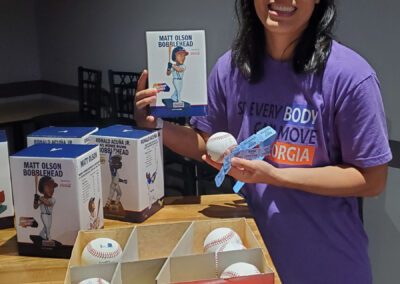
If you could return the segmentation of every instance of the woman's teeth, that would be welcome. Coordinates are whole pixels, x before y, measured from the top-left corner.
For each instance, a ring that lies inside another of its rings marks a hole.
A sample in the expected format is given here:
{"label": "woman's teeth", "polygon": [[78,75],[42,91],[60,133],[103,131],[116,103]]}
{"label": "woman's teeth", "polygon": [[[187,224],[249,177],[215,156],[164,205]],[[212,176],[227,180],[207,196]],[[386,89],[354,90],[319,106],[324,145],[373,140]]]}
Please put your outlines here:
{"label": "woman's teeth", "polygon": [[280,6],[275,4],[271,4],[270,6],[269,4],[269,9],[274,11],[281,12],[289,13],[295,11],[296,8],[294,7]]}

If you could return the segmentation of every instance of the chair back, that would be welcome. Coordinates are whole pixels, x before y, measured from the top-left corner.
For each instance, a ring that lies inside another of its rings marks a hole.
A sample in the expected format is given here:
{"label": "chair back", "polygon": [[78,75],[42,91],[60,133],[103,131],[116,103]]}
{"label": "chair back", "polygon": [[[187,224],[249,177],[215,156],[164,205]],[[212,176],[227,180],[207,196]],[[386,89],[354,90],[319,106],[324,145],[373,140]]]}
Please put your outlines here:
{"label": "chair back", "polygon": [[134,103],[134,97],[136,92],[138,80],[141,74],[137,72],[126,72],[109,70],[108,72],[109,76],[110,92],[114,105],[114,117],[117,119],[128,119],[133,121]]}
{"label": "chair back", "polygon": [[78,77],[79,99],[79,109],[80,113],[95,117],[100,119],[102,111],[103,92],[101,87],[102,83],[102,72],[98,70],[90,69],[79,66],[78,69]]}

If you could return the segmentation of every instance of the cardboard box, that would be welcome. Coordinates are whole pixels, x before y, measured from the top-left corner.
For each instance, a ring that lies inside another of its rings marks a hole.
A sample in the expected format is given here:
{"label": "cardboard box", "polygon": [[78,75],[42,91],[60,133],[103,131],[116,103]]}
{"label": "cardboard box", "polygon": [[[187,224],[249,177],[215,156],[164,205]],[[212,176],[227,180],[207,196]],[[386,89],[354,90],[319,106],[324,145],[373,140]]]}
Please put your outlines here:
{"label": "cardboard box", "polygon": [[69,283],[76,284],[84,280],[92,278],[102,278],[112,284],[112,278],[115,273],[116,269],[118,265],[117,263],[107,263],[105,264],[98,264],[87,266],[77,266],[69,268],[71,272],[70,274],[72,278],[69,281]]}
{"label": "cardboard box", "polygon": [[0,129],[0,162],[1,166],[0,175],[0,229],[5,228],[9,228],[14,227],[14,210],[12,193],[10,173],[9,160],[8,144],[5,131]]}
{"label": "cardboard box", "polygon": [[187,230],[192,224],[192,222],[178,222],[174,223],[168,223],[153,225],[136,226],[131,235],[123,252],[122,262],[136,261],[139,260],[159,258],[165,258],[171,255],[173,251]]}
{"label": "cardboard box", "polygon": [[159,91],[156,102],[150,106],[151,114],[156,117],[170,117],[206,115],[207,111],[207,81],[206,60],[205,33],[201,30],[193,31],[158,31],[146,32],[147,53],[149,77],[149,87],[157,88]]}
{"label": "cardboard box", "polygon": [[156,284],[173,283],[232,283],[233,280],[229,279],[220,279],[219,277],[224,270],[230,265],[239,262],[245,262],[255,265],[261,274],[249,276],[235,277],[234,280],[235,283],[253,283],[274,284],[274,271],[269,267],[261,248],[253,248],[255,249],[250,249],[234,251],[229,251],[218,253],[218,258],[217,262],[215,254],[203,254],[173,257],[168,259],[161,270],[156,279]]}
{"label": "cardboard box", "polygon": [[102,237],[105,238],[110,238],[118,242],[125,253],[125,247],[132,233],[135,228],[134,226],[125,226],[127,227],[114,228],[98,230],[83,230],[78,233],[70,259],[68,267],[82,266],[81,260],[81,256],[83,251],[85,247],[91,240]]}
{"label": "cardboard box", "polygon": [[236,219],[208,220],[193,222],[187,230],[178,244],[174,250],[171,254],[171,256],[183,256],[197,254],[203,254],[204,250],[204,241],[209,233],[213,230],[220,227],[226,227],[231,229],[237,233],[241,239],[243,244],[247,248],[259,248],[260,245],[250,227],[244,218],[238,218]]}
{"label": "cardboard box", "polygon": [[99,147],[95,145],[71,145],[49,144],[36,144],[10,156],[13,192],[16,215],[16,225],[18,248],[19,254],[28,255],[69,258],[79,230],[100,228],[104,226],[101,188],[100,158]]}
{"label": "cardboard box", "polygon": [[42,128],[32,133],[27,136],[27,146],[40,143],[45,144],[88,144],[89,140],[89,135],[99,129],[96,127],[52,127],[48,127]]}
{"label": "cardboard box", "polygon": [[162,152],[162,135],[160,130],[151,130],[137,129],[127,125],[115,125],[102,129],[90,135],[90,143],[100,145],[102,182],[103,186],[104,212],[106,218],[114,219],[133,222],[142,222],[157,211],[163,206],[164,192],[164,184]]}
{"label": "cardboard box", "polygon": [[[164,283],[191,283],[195,281],[202,281],[193,283],[229,283],[234,280],[218,279],[221,272],[231,264],[241,261],[247,262],[256,266],[262,274],[235,278],[235,283],[255,283],[274,284],[274,273],[268,264],[261,248],[245,219],[223,219],[221,220],[211,220],[188,222],[180,222],[106,229],[93,231],[83,231],[79,232],[70,260],[64,284],[77,283],[82,280],[93,277],[101,277],[112,284],[137,283],[143,284]],[[123,254],[112,276],[109,267],[102,264],[86,266],[81,266],[80,257],[84,248],[89,241],[99,237],[108,237],[118,241],[123,249]],[[230,227],[236,230],[244,242],[249,248],[244,250],[220,252],[217,256],[213,253],[199,253],[198,243],[203,242],[205,237],[212,229],[218,227]],[[191,238],[194,232],[197,237]],[[103,274],[96,274],[96,270]]]}

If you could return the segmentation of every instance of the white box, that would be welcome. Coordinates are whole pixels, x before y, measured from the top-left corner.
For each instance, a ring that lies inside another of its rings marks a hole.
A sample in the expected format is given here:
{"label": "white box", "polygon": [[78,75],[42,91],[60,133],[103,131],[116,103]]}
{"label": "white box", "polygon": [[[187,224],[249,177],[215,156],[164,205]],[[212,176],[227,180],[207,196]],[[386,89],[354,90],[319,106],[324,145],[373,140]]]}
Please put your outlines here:
{"label": "white box", "polygon": [[0,228],[7,228],[14,227],[14,214],[13,199],[12,194],[10,173],[9,160],[8,144],[5,131],[0,129],[0,162],[1,166],[0,175]]}
{"label": "white box", "polygon": [[104,213],[106,218],[116,219],[125,221],[136,222],[142,222],[161,208],[163,204],[164,192],[164,185],[162,151],[162,135],[160,130],[149,130],[137,129],[127,125],[115,125],[101,129],[90,136],[90,144],[99,144],[100,148],[102,181],[103,187]]}
{"label": "white box", "polygon": [[198,116],[207,114],[207,80],[206,59],[205,32],[202,30],[188,30],[186,31],[152,31],[146,32],[147,53],[149,78],[149,87],[157,88],[159,92],[157,95],[157,101],[150,106],[152,116],[161,117]]}
{"label": "white box", "polygon": [[43,144],[88,144],[90,134],[98,130],[98,127],[55,127],[52,126],[48,127],[42,128],[32,133],[27,136],[27,146],[40,143]]}
{"label": "white box", "polygon": [[57,257],[70,257],[73,245],[79,230],[94,229],[104,227],[99,147],[95,145],[81,145],[37,144],[26,148],[10,157],[11,170],[16,218],[16,225],[18,248],[20,254]]}

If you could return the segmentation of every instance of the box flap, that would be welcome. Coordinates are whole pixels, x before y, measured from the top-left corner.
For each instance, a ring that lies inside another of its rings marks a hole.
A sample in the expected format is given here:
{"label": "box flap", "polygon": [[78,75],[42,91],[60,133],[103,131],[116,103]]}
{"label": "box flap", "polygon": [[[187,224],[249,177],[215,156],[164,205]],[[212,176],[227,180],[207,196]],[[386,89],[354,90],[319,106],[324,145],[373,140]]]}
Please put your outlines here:
{"label": "box flap", "polygon": [[114,125],[98,130],[91,135],[100,136],[106,136],[119,137],[126,138],[139,139],[143,137],[152,133],[156,132],[158,130],[152,130],[138,129],[133,127],[129,125]]}
{"label": "box flap", "polygon": [[50,137],[71,138],[81,138],[88,134],[97,130],[99,128],[95,127],[57,127],[52,126],[48,127],[45,127],[33,132],[33,133],[29,134],[28,137]]}
{"label": "box flap", "polygon": [[95,145],[59,144],[35,144],[20,151],[12,155],[11,157],[25,157],[56,158],[75,158],[80,156],[94,148],[99,146]]}

